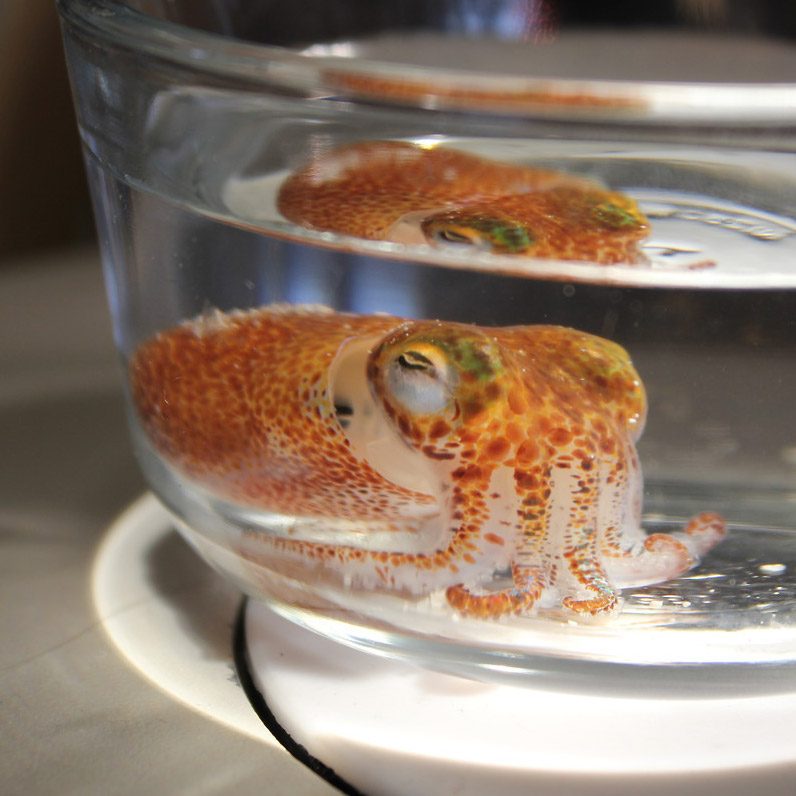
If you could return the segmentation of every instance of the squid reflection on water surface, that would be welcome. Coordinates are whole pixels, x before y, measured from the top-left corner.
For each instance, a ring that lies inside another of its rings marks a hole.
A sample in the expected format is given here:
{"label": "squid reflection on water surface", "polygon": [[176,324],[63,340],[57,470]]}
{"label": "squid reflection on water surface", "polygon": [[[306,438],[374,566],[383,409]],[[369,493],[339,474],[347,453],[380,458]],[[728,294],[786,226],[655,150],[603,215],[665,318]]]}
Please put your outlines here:
{"label": "squid reflection on water surface", "polygon": [[429,245],[459,254],[471,250],[501,255],[591,262],[602,265],[620,264],[641,265],[648,262],[640,247],[650,232],[650,225],[632,198],[589,179],[564,172],[502,162],[442,146],[424,147],[404,141],[365,141],[320,154],[282,182],[277,202],[282,216],[305,228],[374,240]]}
{"label": "squid reflection on water surface", "polygon": [[487,328],[447,322],[342,314],[321,307],[272,306],[253,311],[208,315],[157,335],[137,349],[130,366],[132,392],[139,419],[153,447],[178,473],[225,501],[292,517],[339,519],[388,530],[389,544],[339,544],[287,535],[256,534],[264,562],[304,562],[339,575],[351,590],[384,590],[415,599],[442,590],[452,608],[466,616],[493,617],[551,607],[567,609],[574,616],[609,615],[620,608],[622,587],[663,581],[682,574],[725,535],[724,521],[714,513],[697,514],[679,533],[646,535],[640,526],[642,479],[635,447],[646,417],[645,389],[624,350],[608,340],[554,325]]}

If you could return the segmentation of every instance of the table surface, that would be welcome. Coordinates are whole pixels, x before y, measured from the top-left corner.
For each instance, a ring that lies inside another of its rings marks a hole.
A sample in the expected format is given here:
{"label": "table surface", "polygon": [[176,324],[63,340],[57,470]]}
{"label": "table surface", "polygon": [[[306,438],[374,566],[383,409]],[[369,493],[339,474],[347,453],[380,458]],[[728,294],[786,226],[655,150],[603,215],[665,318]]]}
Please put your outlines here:
{"label": "table surface", "polygon": [[[118,653],[94,608],[91,591],[92,564],[107,526],[145,488],[127,441],[121,386],[96,250],[88,249],[7,264],[0,270],[0,533],[0,614],[2,645],[0,649],[0,733],[4,740],[0,761],[0,791],[6,794],[139,793],[333,794],[337,792],[274,744],[264,743],[203,716],[151,684]],[[189,600],[194,592],[215,606],[198,630],[204,643],[231,666],[230,635],[238,596],[176,539],[169,552],[179,567],[163,566],[164,589]],[[167,583],[179,571],[179,584]]]}

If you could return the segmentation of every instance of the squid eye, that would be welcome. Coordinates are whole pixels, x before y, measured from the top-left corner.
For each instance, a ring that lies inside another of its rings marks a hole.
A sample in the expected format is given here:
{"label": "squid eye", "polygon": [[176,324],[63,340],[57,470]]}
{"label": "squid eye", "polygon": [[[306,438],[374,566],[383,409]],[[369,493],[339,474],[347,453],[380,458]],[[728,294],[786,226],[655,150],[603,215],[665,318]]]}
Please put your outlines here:
{"label": "squid eye", "polygon": [[388,366],[386,376],[386,387],[391,397],[413,414],[425,415],[441,412],[451,401],[451,376],[444,362],[435,363],[432,358],[412,349],[401,352]]}
{"label": "squid eye", "polygon": [[451,229],[442,227],[434,231],[433,236],[434,240],[441,243],[457,245],[464,245],[473,246],[476,242],[469,236]]}
{"label": "squid eye", "polygon": [[434,364],[431,359],[416,351],[411,350],[401,353],[397,358],[398,363],[404,370],[434,370]]}

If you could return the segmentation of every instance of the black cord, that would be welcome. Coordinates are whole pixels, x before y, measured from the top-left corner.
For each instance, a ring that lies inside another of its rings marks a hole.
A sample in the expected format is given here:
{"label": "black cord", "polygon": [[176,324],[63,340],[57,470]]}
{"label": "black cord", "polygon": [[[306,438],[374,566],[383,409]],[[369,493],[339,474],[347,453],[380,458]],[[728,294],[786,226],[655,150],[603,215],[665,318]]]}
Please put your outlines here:
{"label": "black cord", "polygon": [[283,747],[296,759],[347,796],[367,796],[363,792],[357,789],[343,779],[331,768],[309,753],[307,749],[293,738],[278,721],[268,706],[265,696],[256,686],[251,674],[247,651],[245,621],[248,600],[244,599],[237,614],[233,636],[233,654],[236,673],[241,686],[256,713],[266,727]]}

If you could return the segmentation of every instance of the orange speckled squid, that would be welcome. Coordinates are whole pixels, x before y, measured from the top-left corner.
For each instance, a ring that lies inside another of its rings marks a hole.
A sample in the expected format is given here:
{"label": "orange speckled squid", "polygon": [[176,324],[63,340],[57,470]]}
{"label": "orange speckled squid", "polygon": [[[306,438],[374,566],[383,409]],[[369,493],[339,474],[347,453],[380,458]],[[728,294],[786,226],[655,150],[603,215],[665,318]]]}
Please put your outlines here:
{"label": "orange speckled squid", "polygon": [[[564,607],[577,616],[607,615],[619,608],[622,587],[663,581],[684,573],[725,535],[725,524],[717,514],[700,513],[680,532],[645,534],[640,524],[642,481],[635,445],[644,425],[647,404],[643,386],[625,351],[613,342],[567,328],[548,326],[488,328],[445,322],[343,314],[317,307],[279,306],[198,319],[158,335],[139,347],[130,364],[132,395],[140,422],[154,448],[181,474],[222,499],[285,515],[352,520],[365,528],[362,546],[256,534],[264,557],[312,563],[339,574],[352,589],[391,591],[417,596],[443,590],[450,605],[464,615],[484,618],[531,611],[538,607]],[[368,544],[366,531],[370,521],[391,524],[390,544]]]}
{"label": "orange speckled squid", "polygon": [[555,171],[503,163],[442,146],[428,148],[402,141],[371,141],[349,145],[318,156],[283,182],[278,195],[278,209],[288,220],[308,228],[362,238],[432,246],[458,252],[473,250],[497,254],[609,264],[638,264],[647,262],[639,246],[649,233],[649,223],[631,198],[607,189],[586,178]]}

